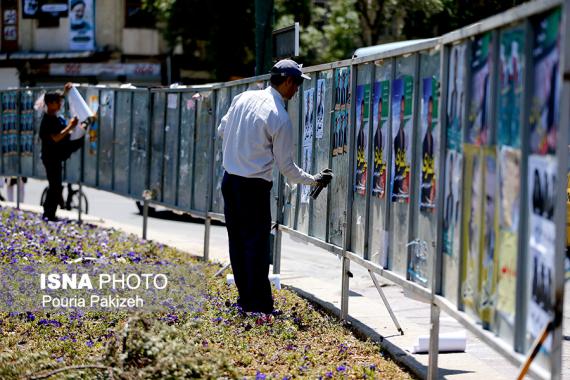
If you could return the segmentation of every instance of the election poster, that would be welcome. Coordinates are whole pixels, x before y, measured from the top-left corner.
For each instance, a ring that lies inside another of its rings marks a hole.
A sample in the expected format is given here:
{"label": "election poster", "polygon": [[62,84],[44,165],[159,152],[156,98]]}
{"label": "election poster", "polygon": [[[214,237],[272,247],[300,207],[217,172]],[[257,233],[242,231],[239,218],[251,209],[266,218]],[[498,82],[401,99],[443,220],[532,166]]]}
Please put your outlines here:
{"label": "election poster", "polygon": [[[302,157],[301,156],[303,170],[307,172],[312,172],[312,161],[313,139],[314,96],[314,88],[309,89],[304,91],[303,95],[303,134]],[[301,203],[308,204],[309,200],[310,186],[306,185],[301,185]]]}
{"label": "election poster", "polygon": [[463,250],[464,254],[462,282],[462,298],[464,306],[474,315],[478,315],[479,286],[478,288],[480,276],[480,258],[482,225],[483,193],[484,189],[483,184],[484,176],[483,171],[484,165],[480,148],[471,145],[465,147],[465,165],[463,190],[464,194],[463,199]]}
{"label": "election poster", "polygon": [[314,89],[312,88],[304,91],[303,104],[303,147],[307,146],[312,145],[313,141],[313,131],[314,109]]}
{"label": "election poster", "polygon": [[335,111],[348,109],[350,104],[350,67],[343,67],[335,70]]}
{"label": "election poster", "polygon": [[423,78],[423,90],[421,108],[421,122],[422,150],[421,157],[422,161],[421,166],[420,195],[420,210],[424,212],[433,212],[435,209],[436,195],[436,182],[437,184],[435,153],[439,151],[438,114],[438,109],[439,101],[438,90],[439,82],[434,78]]}
{"label": "election poster", "polygon": [[366,189],[368,162],[368,146],[369,124],[369,118],[370,84],[356,86],[356,129],[357,133],[355,141],[356,155],[356,166],[354,183],[356,193],[360,195],[365,195]]}
{"label": "election poster", "polygon": [[539,154],[554,154],[556,150],[556,135],[558,127],[560,84],[559,64],[560,54],[560,42],[561,10],[558,8],[540,20],[536,20],[533,24],[534,34],[534,40],[532,53],[533,65],[533,88],[529,122],[530,130],[530,148],[532,153]]}
{"label": "election poster", "polygon": [[95,12],[93,0],[70,0],[69,5],[69,46],[70,50],[81,51],[90,51],[95,49],[95,25],[94,20]]}
{"label": "election poster", "polygon": [[392,96],[392,128],[394,132],[392,161],[393,161],[391,181],[392,185],[392,202],[409,202],[410,186],[411,157],[412,113],[413,79],[411,76],[405,76],[401,78],[393,81]]}
{"label": "election poster", "polygon": [[497,282],[497,312],[513,326],[514,322],[516,292],[517,266],[517,248],[520,207],[521,151],[503,145],[499,152],[499,198],[498,202],[499,212],[499,232],[497,244],[498,265]]}
{"label": "election poster", "polygon": [[372,114],[373,122],[373,159],[374,161],[372,185],[372,195],[381,199],[385,197],[386,191],[387,165],[386,155],[388,149],[387,145],[388,131],[389,105],[390,89],[390,81],[376,81],[373,86]]}
{"label": "election poster", "polygon": [[[554,305],[553,300],[554,291],[553,287],[556,229],[554,221],[555,187],[556,182],[557,164],[556,158],[551,156],[531,155],[528,162],[529,218],[529,257],[528,270],[530,286],[527,315],[527,328],[533,338],[536,338],[552,318]],[[551,346],[551,335],[543,346],[548,351]]]}
{"label": "election poster", "polygon": [[466,143],[482,146],[488,143],[490,136],[489,123],[490,125],[490,90],[491,80],[490,69],[492,56],[491,55],[492,44],[491,41],[492,36],[490,32],[475,39],[471,46],[471,86],[470,97],[471,101],[469,111],[468,126],[466,138]]}
{"label": "election poster", "polygon": [[525,40],[524,28],[518,27],[501,32],[500,40],[499,67],[499,78],[498,129],[498,141],[500,145],[510,146],[516,148],[520,148],[521,143],[520,136],[520,122],[523,96],[523,75],[526,62],[524,58]]}
{"label": "election poster", "polygon": [[458,45],[452,47],[450,55],[449,67],[450,79],[449,77],[447,92],[448,96],[446,108],[447,124],[447,149],[454,150],[460,152],[462,149],[463,140],[462,135],[462,125],[465,106],[464,97],[465,66],[466,44]]}
{"label": "election poster", "polygon": [[[88,140],[88,154],[92,156],[97,155],[97,148],[99,129],[99,124],[97,118],[90,126],[88,132],[89,139]],[[98,110],[99,106],[99,95],[95,92],[90,92],[88,89],[87,103],[90,109],[96,114]]]}
{"label": "election poster", "polygon": [[322,139],[324,135],[324,105],[326,98],[326,79],[319,79],[317,82],[316,110],[316,139]]}
{"label": "election poster", "polygon": [[[307,172],[312,172],[312,157],[313,149],[312,145],[308,146],[303,146],[302,151],[302,169]],[[301,204],[308,204],[310,199],[311,186],[307,185],[301,185]]]}
{"label": "election poster", "polygon": [[483,161],[484,165],[484,181],[482,199],[483,210],[481,215],[482,219],[481,266],[479,308],[480,315],[484,328],[490,329],[493,323],[496,301],[496,246],[498,226],[497,213],[498,209],[497,204],[497,167],[496,150],[493,148],[485,148]]}

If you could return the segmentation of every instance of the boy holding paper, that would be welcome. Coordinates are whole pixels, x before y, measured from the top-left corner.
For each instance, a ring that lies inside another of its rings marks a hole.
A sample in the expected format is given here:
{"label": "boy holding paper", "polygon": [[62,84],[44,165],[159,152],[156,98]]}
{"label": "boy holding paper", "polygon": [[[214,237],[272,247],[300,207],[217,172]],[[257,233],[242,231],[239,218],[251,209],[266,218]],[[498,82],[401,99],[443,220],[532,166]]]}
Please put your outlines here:
{"label": "boy holding paper", "polygon": [[[47,92],[44,96],[45,112],[40,127],[40,138],[42,142],[41,158],[45,168],[49,185],[46,199],[43,205],[44,210],[43,217],[49,221],[57,221],[55,214],[58,206],[61,202],[62,192],[62,166],[64,161],[71,156],[72,153],[80,148],[83,143],[83,139],[71,140],[70,136],[78,124],[79,121],[77,117],[73,117],[68,123],[59,115],[64,97],[74,87],[70,82],[64,85],[64,92],[56,91]],[[79,128],[85,128],[84,124],[80,124]]]}

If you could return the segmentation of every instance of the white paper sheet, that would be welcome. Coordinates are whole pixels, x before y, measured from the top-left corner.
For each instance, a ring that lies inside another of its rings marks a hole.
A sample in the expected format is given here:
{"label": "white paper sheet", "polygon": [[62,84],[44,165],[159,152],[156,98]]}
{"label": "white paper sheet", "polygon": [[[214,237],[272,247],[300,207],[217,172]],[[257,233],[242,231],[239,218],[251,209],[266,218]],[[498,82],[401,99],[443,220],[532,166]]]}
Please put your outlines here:
{"label": "white paper sheet", "polygon": [[[439,335],[439,352],[464,352],[466,348],[466,334],[464,330],[459,332],[447,333]],[[412,347],[411,352],[415,354],[416,353],[429,353],[429,335],[428,335],[418,337],[418,343]]]}

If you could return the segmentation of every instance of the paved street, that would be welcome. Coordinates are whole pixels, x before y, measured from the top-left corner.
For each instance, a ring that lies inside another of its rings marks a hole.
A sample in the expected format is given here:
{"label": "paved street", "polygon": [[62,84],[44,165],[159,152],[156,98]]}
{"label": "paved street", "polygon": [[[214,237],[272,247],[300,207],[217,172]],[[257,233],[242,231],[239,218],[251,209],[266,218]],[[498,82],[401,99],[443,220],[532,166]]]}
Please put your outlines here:
{"label": "paved street", "polygon": [[[385,280],[380,280],[386,295],[405,333],[401,337],[393,324],[366,270],[352,264],[351,269],[354,275],[350,283],[350,315],[370,328],[377,338],[382,337],[386,342],[402,349],[397,353],[405,363],[416,368],[420,373],[426,370],[428,355],[413,355],[408,352],[419,336],[429,334],[429,306],[404,297],[401,289]],[[300,289],[306,296],[315,297],[334,308],[340,309],[341,262],[333,255],[311,245],[296,241],[284,233],[283,244],[282,283]],[[447,379],[512,379],[519,370],[472,335],[467,333],[467,353],[443,354],[439,355],[440,377]],[[134,201],[102,191],[85,189],[89,201],[90,213],[89,221],[141,235],[143,222]],[[175,246],[193,254],[202,255],[204,229],[202,224],[155,218],[149,218],[148,238]],[[210,255],[214,261],[227,262],[227,238],[225,227],[212,226]],[[30,180],[26,189],[26,203],[38,209],[41,191],[45,185],[44,181]],[[441,333],[465,330],[454,320],[442,313],[441,320]],[[563,378],[570,376],[569,342],[565,340],[565,354]],[[570,335],[568,312],[565,319],[565,335]],[[570,310],[567,297],[566,310]]]}

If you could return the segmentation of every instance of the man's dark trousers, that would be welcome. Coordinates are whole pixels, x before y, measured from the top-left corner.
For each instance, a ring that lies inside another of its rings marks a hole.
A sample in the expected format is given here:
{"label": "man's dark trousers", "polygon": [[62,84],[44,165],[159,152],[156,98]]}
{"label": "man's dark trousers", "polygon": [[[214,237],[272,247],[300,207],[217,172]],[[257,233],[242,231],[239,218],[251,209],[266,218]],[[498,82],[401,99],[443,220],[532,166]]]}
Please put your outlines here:
{"label": "man's dark trousers", "polygon": [[45,169],[48,182],[48,189],[46,198],[43,205],[44,211],[44,217],[50,219],[54,219],[58,205],[60,202],[62,195],[62,161],[58,159],[42,159]]}
{"label": "man's dark trousers", "polygon": [[230,174],[226,172],[222,182],[222,192],[224,199],[224,210],[229,240],[230,259],[239,296],[238,302],[245,311],[269,313],[273,310],[273,302],[270,283],[268,279],[270,260],[270,246],[269,237],[271,225],[270,194],[272,182],[257,178],[247,178]]}

